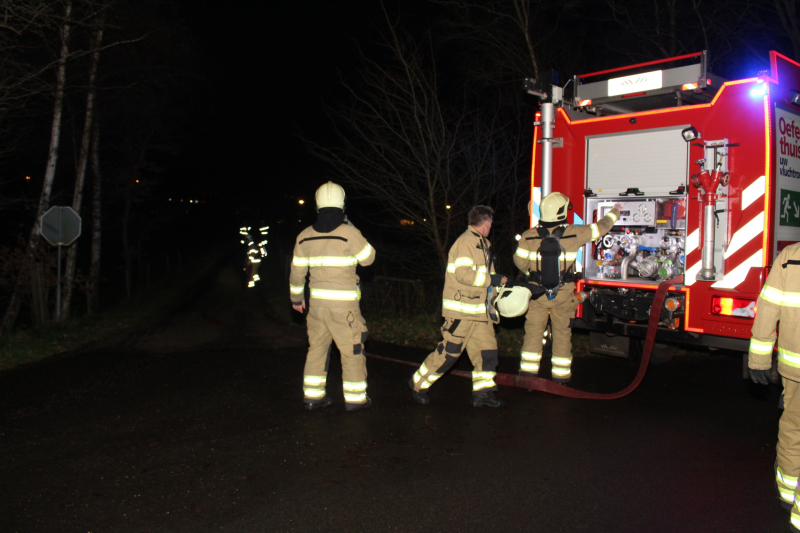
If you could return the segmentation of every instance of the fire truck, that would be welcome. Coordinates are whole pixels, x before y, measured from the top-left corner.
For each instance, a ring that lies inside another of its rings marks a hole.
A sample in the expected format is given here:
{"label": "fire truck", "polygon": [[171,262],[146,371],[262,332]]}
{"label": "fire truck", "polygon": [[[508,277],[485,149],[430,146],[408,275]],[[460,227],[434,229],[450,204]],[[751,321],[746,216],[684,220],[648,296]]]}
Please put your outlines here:
{"label": "fire truck", "polygon": [[[538,222],[540,198],[552,191],[563,192],[573,201],[570,224],[589,224],[598,220],[616,203],[622,203],[621,215],[610,233],[582,248],[575,267],[584,274],[578,288],[585,297],[572,326],[590,331],[591,351],[626,356],[632,339],[645,337],[650,313],[659,313],[657,341],[663,345],[692,344],[747,352],[757,299],[776,255],[786,246],[800,241],[800,64],[776,52],[770,52],[770,70],[747,79],[724,80],[709,72],[707,51],[651,62],[575,76],[563,86],[526,79],[526,91],[542,100],[535,121],[531,181],[531,228]],[[658,284],[679,277],[659,310],[651,308]]]}

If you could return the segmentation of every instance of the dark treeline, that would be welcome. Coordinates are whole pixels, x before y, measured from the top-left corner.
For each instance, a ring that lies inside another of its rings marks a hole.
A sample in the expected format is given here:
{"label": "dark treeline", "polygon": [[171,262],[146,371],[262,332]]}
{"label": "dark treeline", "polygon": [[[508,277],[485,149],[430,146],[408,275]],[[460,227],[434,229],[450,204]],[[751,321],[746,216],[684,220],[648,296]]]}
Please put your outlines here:
{"label": "dark treeline", "polygon": [[372,238],[383,254],[375,264],[376,272],[438,281],[443,274],[448,247],[466,227],[466,214],[474,204],[489,204],[497,210],[493,232],[500,270],[513,274],[514,236],[527,228],[533,115],[538,104],[524,95],[521,82],[526,78],[548,79],[557,70],[559,83],[570,96],[569,79],[578,74],[708,50],[711,72],[726,79],[753,76],[768,68],[768,51],[773,49],[795,57],[800,45],[794,1],[612,0],[567,0],[561,3],[542,0],[432,0],[428,2],[384,2],[372,21],[372,36],[354,42],[354,67],[340,70],[337,87],[324,95],[330,130],[304,129],[303,136],[309,149],[323,164],[321,173],[341,182],[360,203],[365,224],[381,228]]}
{"label": "dark treeline", "polygon": [[61,318],[99,310],[102,305],[133,295],[146,281],[150,264],[159,272],[178,262],[181,245],[188,239],[176,229],[187,216],[188,194],[182,203],[175,183],[180,179],[174,162],[186,144],[192,116],[189,110],[197,104],[197,92],[188,90],[198,78],[192,39],[182,22],[178,4],[153,0],[7,0],[0,4],[0,262],[0,332],[17,326],[42,325],[53,320],[56,250],[39,237],[39,217],[53,205],[73,207],[82,217],[82,238],[62,250],[63,294]]}
{"label": "dark treeline", "polygon": [[[62,318],[90,313],[140,293],[150,276],[160,276],[200,243],[208,247],[216,230],[235,242],[238,226],[267,224],[289,244],[299,228],[313,222],[313,190],[328,178],[347,188],[349,215],[380,252],[372,273],[429,281],[438,288],[449,247],[466,226],[466,214],[474,204],[489,204],[497,210],[493,232],[501,272],[513,274],[514,235],[527,227],[533,114],[537,104],[523,95],[522,78],[542,78],[557,69],[562,86],[572,75],[709,49],[712,71],[728,79],[750,76],[766,69],[769,49],[800,58],[800,38],[793,0],[648,0],[483,0],[392,0],[352,3],[353,9],[330,2],[224,4],[208,0],[6,0],[0,3],[0,330],[49,324],[55,318],[56,250],[39,236],[38,218],[51,206],[73,206],[83,219],[82,235],[74,245],[63,248]],[[223,200],[240,211],[214,211]],[[285,260],[282,240],[269,247]]]}

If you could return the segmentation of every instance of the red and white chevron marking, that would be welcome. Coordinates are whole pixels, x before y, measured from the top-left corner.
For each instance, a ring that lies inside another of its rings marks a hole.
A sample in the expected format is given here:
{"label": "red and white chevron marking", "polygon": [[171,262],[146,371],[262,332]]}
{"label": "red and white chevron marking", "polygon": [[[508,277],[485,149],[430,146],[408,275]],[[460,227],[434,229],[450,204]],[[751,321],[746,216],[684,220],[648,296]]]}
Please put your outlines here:
{"label": "red and white chevron marking", "polygon": [[[725,248],[723,277],[711,285],[716,288],[735,289],[744,281],[751,267],[764,267],[762,250],[763,240],[763,233],[767,230],[764,211],[764,197],[766,189],[766,176],[760,176],[742,191],[741,217],[738,225],[730,241]],[[702,255],[700,229],[696,228],[688,234],[686,241],[686,267],[685,285],[693,285],[702,266]],[[721,265],[716,265],[719,271]]]}

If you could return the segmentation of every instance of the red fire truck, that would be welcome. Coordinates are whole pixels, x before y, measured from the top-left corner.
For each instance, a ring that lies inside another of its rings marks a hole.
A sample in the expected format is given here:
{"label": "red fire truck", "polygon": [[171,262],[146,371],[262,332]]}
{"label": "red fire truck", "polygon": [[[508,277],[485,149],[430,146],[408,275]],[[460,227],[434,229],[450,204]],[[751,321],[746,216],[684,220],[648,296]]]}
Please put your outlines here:
{"label": "red fire truck", "polygon": [[[592,351],[626,356],[629,338],[644,337],[651,312],[660,312],[658,343],[691,344],[747,351],[758,296],[777,252],[800,239],[800,64],[774,51],[770,55],[770,70],[746,79],[726,81],[708,72],[706,51],[632,66],[575,76],[562,88],[527,80],[527,91],[545,100],[536,116],[533,150],[531,227],[538,223],[538,204],[545,193],[560,190],[573,200],[573,224],[593,223],[617,202],[622,204],[621,216],[610,233],[582,249],[577,266],[584,274],[578,288],[589,296],[579,309],[573,326],[591,331]],[[683,283],[672,287],[661,309],[651,309],[657,284],[683,274]]]}

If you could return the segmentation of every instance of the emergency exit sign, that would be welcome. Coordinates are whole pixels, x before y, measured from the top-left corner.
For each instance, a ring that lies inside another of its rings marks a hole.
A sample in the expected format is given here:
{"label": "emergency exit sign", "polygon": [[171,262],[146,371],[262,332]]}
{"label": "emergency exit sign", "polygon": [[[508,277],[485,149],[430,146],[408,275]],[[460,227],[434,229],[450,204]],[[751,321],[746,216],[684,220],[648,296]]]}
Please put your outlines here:
{"label": "emergency exit sign", "polygon": [[781,189],[780,203],[780,226],[789,226],[800,227],[800,191]]}

